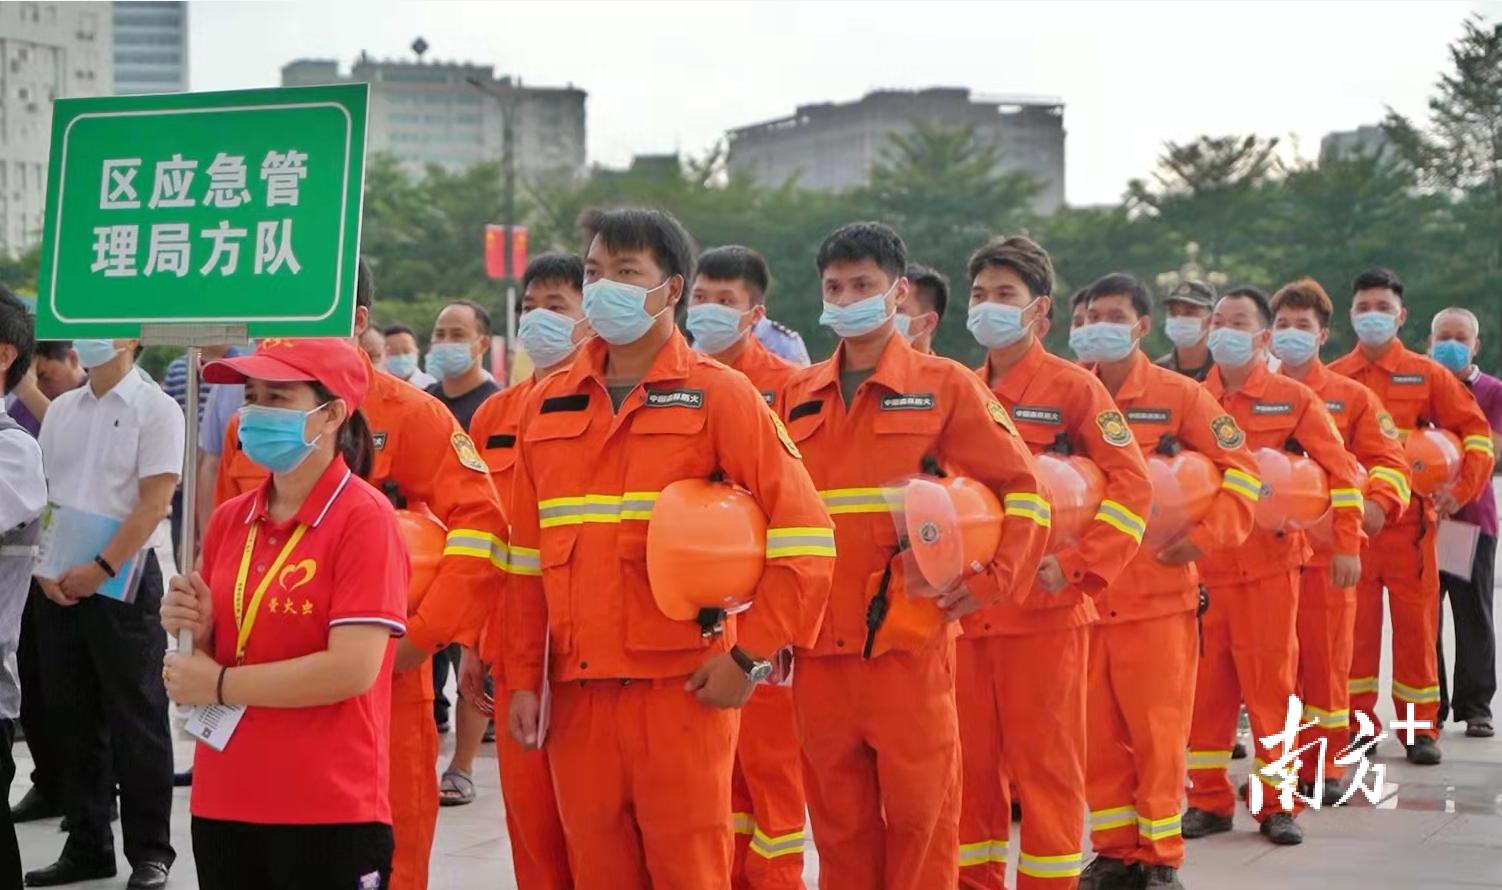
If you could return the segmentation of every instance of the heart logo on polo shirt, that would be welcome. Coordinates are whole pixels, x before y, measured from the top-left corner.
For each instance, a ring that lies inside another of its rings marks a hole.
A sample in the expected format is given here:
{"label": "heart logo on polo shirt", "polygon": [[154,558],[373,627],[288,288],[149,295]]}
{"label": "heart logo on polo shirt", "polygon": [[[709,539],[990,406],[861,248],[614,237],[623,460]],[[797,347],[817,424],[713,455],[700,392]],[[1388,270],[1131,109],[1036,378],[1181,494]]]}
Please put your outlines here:
{"label": "heart logo on polo shirt", "polygon": [[317,562],[312,559],[306,559],[282,569],[278,577],[278,582],[284,591],[289,593],[311,582],[317,573]]}

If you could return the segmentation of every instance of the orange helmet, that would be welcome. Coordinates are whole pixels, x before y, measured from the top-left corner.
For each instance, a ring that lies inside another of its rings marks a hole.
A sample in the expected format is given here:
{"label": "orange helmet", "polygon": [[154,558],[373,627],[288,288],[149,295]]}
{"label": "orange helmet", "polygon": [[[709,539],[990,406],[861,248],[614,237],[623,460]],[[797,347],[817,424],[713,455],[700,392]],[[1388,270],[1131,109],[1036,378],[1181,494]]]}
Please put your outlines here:
{"label": "orange helmet", "polygon": [[1289,489],[1284,498],[1288,524],[1295,528],[1304,529],[1314,524],[1332,508],[1327,474],[1321,466],[1308,457],[1295,455],[1290,458]]}
{"label": "orange helmet", "polygon": [[1104,492],[1104,477],[1096,465],[1085,456],[1044,453],[1037,456],[1039,474],[1047,494],[1051,510],[1051,530],[1048,552],[1056,552],[1077,539],[1098,511]]}
{"label": "orange helmet", "polygon": [[446,545],[447,533],[445,527],[426,510],[401,509],[395,511],[400,532],[410,558],[411,570],[408,599],[411,607],[419,603],[436,576],[438,567]]}
{"label": "orange helmet", "polygon": [[749,604],[762,572],[765,558],[767,518],[750,494],[729,484],[701,479],[685,479],[670,484],[658,495],[646,533],[646,558],[649,583],[656,603],[664,615],[675,620],[695,620],[703,609],[739,610]]}
{"label": "orange helmet", "polygon": [[[1311,543],[1321,550],[1327,550],[1332,548],[1334,544],[1333,527],[1333,507],[1328,507],[1319,518],[1307,528],[1306,533]],[[1358,463],[1357,467],[1356,486],[1358,491],[1365,492],[1368,479],[1366,470]]]}
{"label": "orange helmet", "polygon": [[1221,486],[1222,474],[1209,458],[1200,453],[1186,450],[1172,456],[1153,453],[1147,457],[1148,473],[1152,488],[1153,500],[1143,545],[1157,549],[1171,542],[1207,515]]}
{"label": "orange helmet", "polygon": [[1408,434],[1405,444],[1405,454],[1410,466],[1412,477],[1412,492],[1429,496],[1444,489],[1457,478],[1462,458],[1461,441],[1450,431],[1434,428],[1425,428]]}
{"label": "orange helmet", "polygon": [[[887,611],[871,643],[870,657],[874,658],[888,651],[894,650],[911,652],[920,650],[944,630],[947,620],[934,597],[924,595],[927,591],[911,591],[907,580],[910,576],[900,571],[892,571],[887,592]],[[869,579],[866,595],[868,601],[874,596],[882,575],[876,574]]]}
{"label": "orange helmet", "polygon": [[992,561],[999,545],[1003,512],[997,496],[982,483],[965,477],[937,478],[921,476],[907,479],[902,487],[901,521],[911,554],[922,580],[936,592],[948,589],[964,577],[979,572]]}

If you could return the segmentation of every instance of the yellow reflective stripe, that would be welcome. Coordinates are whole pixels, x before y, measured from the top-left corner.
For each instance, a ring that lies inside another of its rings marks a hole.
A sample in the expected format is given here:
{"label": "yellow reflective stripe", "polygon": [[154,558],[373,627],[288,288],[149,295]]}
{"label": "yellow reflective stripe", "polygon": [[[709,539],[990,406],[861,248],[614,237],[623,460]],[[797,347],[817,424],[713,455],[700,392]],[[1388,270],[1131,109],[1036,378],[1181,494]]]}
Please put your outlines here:
{"label": "yellow reflective stripe", "polygon": [[1278,789],[1280,780],[1287,780],[1293,778],[1293,773],[1287,769],[1268,764],[1260,758],[1254,758],[1252,774],[1271,789]]}
{"label": "yellow reflective stripe", "polygon": [[1371,468],[1369,475],[1372,480],[1380,480],[1385,482],[1393,488],[1403,502],[1407,502],[1412,496],[1410,485],[1402,472],[1390,467],[1379,466]]}
{"label": "yellow reflective stripe", "polygon": [[1261,480],[1254,476],[1236,468],[1226,468],[1223,478],[1222,488],[1240,494],[1254,502],[1260,500],[1261,490]]}
{"label": "yellow reflective stripe", "polygon": [[1378,679],[1375,675],[1370,677],[1350,678],[1348,685],[1348,693],[1353,695],[1357,694],[1374,693],[1378,692]]}
{"label": "yellow reflective stripe", "polygon": [[1187,757],[1187,765],[1190,770],[1228,769],[1231,758],[1231,750],[1189,750]]}
{"label": "yellow reflective stripe", "polygon": [[828,512],[832,515],[860,513],[891,512],[887,496],[888,492],[881,488],[849,488],[820,491],[820,496]]}
{"label": "yellow reflective stripe", "polygon": [[1392,684],[1394,697],[1415,704],[1439,703],[1440,699],[1439,685],[1419,688],[1409,686],[1394,679]]}
{"label": "yellow reflective stripe", "polygon": [[1027,492],[1006,493],[1004,500],[1004,515],[1030,519],[1044,528],[1051,528],[1051,509],[1046,499],[1038,494]]}
{"label": "yellow reflective stripe", "polygon": [[1489,436],[1477,435],[1471,435],[1465,437],[1463,441],[1464,450],[1481,452],[1491,455],[1495,454],[1494,444]]}
{"label": "yellow reflective stripe", "polygon": [[1152,820],[1142,817],[1138,817],[1137,822],[1140,836],[1152,841],[1158,841],[1181,833],[1181,817],[1178,813],[1172,816],[1156,820]]}
{"label": "yellow reflective stripe", "polygon": [[1140,544],[1147,525],[1144,520],[1121,503],[1110,499],[1103,499],[1094,518],[1128,535]]}
{"label": "yellow reflective stripe", "polygon": [[1363,500],[1360,491],[1356,489],[1331,489],[1330,493],[1332,508],[1339,509],[1363,509]]}
{"label": "yellow reflective stripe", "polygon": [[513,545],[509,549],[509,558],[503,556],[507,563],[507,569],[514,574],[526,576],[541,576],[540,553],[537,549],[525,548]]}
{"label": "yellow reflective stripe", "polygon": [[797,556],[821,556],[832,557],[836,555],[833,529],[814,527],[788,527],[767,529],[766,558],[773,558]]}
{"label": "yellow reflective stripe", "polygon": [[1023,852],[1019,857],[1018,872],[1031,877],[1044,878],[1075,877],[1081,873],[1083,864],[1081,854],[1077,853],[1049,856],[1033,856]]}
{"label": "yellow reflective stripe", "polygon": [[1127,806],[1090,812],[1090,824],[1092,831],[1104,831],[1133,825],[1139,820],[1134,806]]}
{"label": "yellow reflective stripe", "polygon": [[733,829],[734,833],[739,834],[751,835],[755,830],[755,824],[754,815],[749,813],[736,812],[732,814]]}
{"label": "yellow reflective stripe", "polygon": [[959,849],[959,866],[968,867],[994,862],[1004,863],[1008,860],[1009,841],[1005,839],[992,839],[969,844],[960,844]]}
{"label": "yellow reflective stripe", "polygon": [[805,835],[802,830],[777,837],[772,837],[765,834],[757,827],[753,833],[749,846],[750,850],[765,859],[772,859],[801,852],[805,845]]}
{"label": "yellow reflective stripe", "polygon": [[626,492],[621,495],[592,494],[546,499],[538,502],[539,527],[543,528],[590,523],[618,523],[625,520],[649,520],[658,492]]}
{"label": "yellow reflective stripe", "polygon": [[1305,705],[1303,711],[1303,721],[1307,723],[1312,721],[1317,723],[1320,727],[1327,729],[1345,728],[1349,726],[1349,711],[1344,709],[1336,711],[1328,711],[1309,705]]}
{"label": "yellow reflective stripe", "polygon": [[443,555],[447,556],[452,555],[473,557],[490,560],[495,545],[505,546],[504,542],[496,536],[482,530],[466,529],[453,529],[447,533]]}

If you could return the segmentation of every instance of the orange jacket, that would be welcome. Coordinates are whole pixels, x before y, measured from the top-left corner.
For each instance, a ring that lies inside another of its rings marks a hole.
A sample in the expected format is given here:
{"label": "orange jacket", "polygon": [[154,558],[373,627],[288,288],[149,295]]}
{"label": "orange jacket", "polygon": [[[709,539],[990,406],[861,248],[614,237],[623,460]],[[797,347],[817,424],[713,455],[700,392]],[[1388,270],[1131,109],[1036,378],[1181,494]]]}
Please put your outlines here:
{"label": "orange jacket", "polygon": [[[407,638],[416,646],[434,651],[455,641],[473,646],[502,587],[507,548],[505,515],[483,460],[443,403],[396,377],[372,369],[370,390],[360,410],[367,419],[376,447],[370,482],[384,492],[391,484],[410,502],[424,504],[448,529],[446,547],[435,578],[407,622]],[[239,450],[237,417],[228,428],[215,492],[218,504],[260,483],[267,473]]]}
{"label": "orange jacket", "polygon": [[744,338],[746,346],[738,357],[728,366],[746,375],[761,393],[767,405],[780,415],[782,410],[781,396],[788,381],[802,368],[769,351],[755,336],[748,335]]}
{"label": "orange jacket", "polygon": [[[1035,626],[1041,630],[1088,623],[1095,618],[1092,599],[1114,581],[1134,557],[1140,545],[1153,498],[1145,462],[1122,415],[1105,388],[1089,370],[1046,352],[1036,339],[1029,350],[990,387],[1010,413],[1024,442],[1034,455],[1055,449],[1085,456],[1094,462],[1105,478],[1105,491],[1097,514],[1078,540],[1055,554],[1069,586],[1053,595],[1034,585],[1023,604],[1004,603],[967,617],[962,624],[967,635],[1020,631]],[[989,362],[977,371],[984,383],[993,376]]]}
{"label": "orange jacket", "polygon": [[[1494,467],[1495,455],[1489,423],[1469,390],[1446,369],[1426,356],[1411,351],[1395,339],[1376,361],[1370,360],[1360,346],[1331,364],[1329,370],[1351,378],[1371,390],[1390,414],[1402,434],[1431,424],[1450,431],[1462,440],[1464,451],[1462,466],[1452,495],[1463,504],[1475,499],[1489,479]],[[1421,498],[1422,510],[1408,510],[1401,521],[1412,522],[1434,518],[1432,503]]]}
{"label": "orange jacket", "polygon": [[[1203,385],[1246,433],[1246,446],[1254,452],[1262,448],[1289,450],[1294,443],[1326,472],[1333,513],[1334,553],[1358,555],[1361,544],[1362,497],[1357,484],[1357,466],[1322,399],[1307,386],[1269,370],[1264,362],[1256,360],[1244,385],[1233,393],[1225,388],[1220,366],[1213,368]],[[1207,583],[1239,583],[1285,572],[1303,565],[1312,553],[1304,534],[1300,531],[1272,532],[1258,526],[1241,546],[1211,551],[1199,562]]]}
{"label": "orange jacket", "polygon": [[[511,499],[519,424],[528,398],[536,384],[536,376],[529,375],[517,383],[489,397],[476,411],[471,420],[470,435],[485,460],[506,515],[514,514]],[[503,610],[496,601],[479,644],[482,659],[494,669],[500,666],[502,631],[500,626]]]}
{"label": "orange jacket", "polygon": [[[1204,553],[1239,546],[1251,532],[1260,483],[1255,462],[1245,445],[1245,435],[1208,392],[1190,377],[1156,365],[1139,350],[1115,398],[1144,456],[1173,445],[1207,456],[1223,474],[1223,483],[1205,518],[1188,536]],[[1198,571],[1193,563],[1173,567],[1157,560],[1157,551],[1144,548],[1109,588],[1095,598],[1102,623],[1118,623],[1189,611],[1198,608]]]}
{"label": "orange jacket", "polygon": [[[790,644],[806,645],[815,635],[834,567],[834,536],[830,521],[787,433],[747,378],[698,353],[675,331],[617,414],[605,386],[606,343],[597,339],[585,345],[571,367],[535,384],[522,414],[512,488],[512,573],[503,606],[505,681],[511,689],[537,689],[543,677],[545,654],[551,644],[550,676],[555,680],[676,677],[691,674],[708,655],[727,650],[738,641],[751,652],[765,657]],[[705,637],[696,622],[667,619],[658,609],[649,588],[646,567],[646,531],[657,493],[675,480],[709,477],[717,472],[749,491],[768,516],[767,559],[753,608],[726,622],[724,634]]]}
{"label": "orange jacket", "polygon": [[891,336],[871,376],[859,387],[848,408],[840,394],[839,379],[845,351],[843,343],[829,360],[801,370],[788,385],[783,399],[789,429],[834,520],[838,554],[828,611],[817,641],[803,648],[811,655],[860,654],[867,635],[867,606],[877,589],[870,581],[881,576],[898,548],[898,535],[882,486],[924,471],[925,458],[989,486],[1005,504],[1001,543],[991,564],[967,583],[972,594],[983,604],[992,605],[1027,594],[1047,542],[1049,511],[1030,455],[1007,413],[971,371],[948,359],[916,353],[900,335]]}
{"label": "orange jacket", "polygon": [[[1395,524],[1406,510],[1411,496],[1409,470],[1398,431],[1391,417],[1371,391],[1348,377],[1335,373],[1316,358],[1302,382],[1323,399],[1349,451],[1369,473],[1363,496],[1380,507],[1388,524]],[[1328,554],[1316,550],[1316,562],[1322,564],[1328,561]]]}

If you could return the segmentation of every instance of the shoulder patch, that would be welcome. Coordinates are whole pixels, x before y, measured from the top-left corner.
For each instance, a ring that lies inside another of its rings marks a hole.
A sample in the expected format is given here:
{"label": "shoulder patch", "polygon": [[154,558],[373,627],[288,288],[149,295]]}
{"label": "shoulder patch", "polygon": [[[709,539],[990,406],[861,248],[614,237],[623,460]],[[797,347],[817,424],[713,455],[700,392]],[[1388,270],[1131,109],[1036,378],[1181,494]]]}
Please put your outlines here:
{"label": "shoulder patch", "polygon": [[821,413],[824,402],[821,400],[813,400],[803,402],[791,408],[788,412],[788,418],[789,422],[798,420],[800,417]]}
{"label": "shoulder patch", "polygon": [[785,425],[776,412],[768,408],[768,413],[771,418],[779,440],[787,452],[796,459],[801,460],[801,454],[792,440]]}
{"label": "shoulder patch", "polygon": [[1101,432],[1104,440],[1109,444],[1120,447],[1130,444],[1133,440],[1132,433],[1120,411],[1116,410],[1106,410],[1096,416],[1095,421]]}
{"label": "shoulder patch", "polygon": [[1258,415],[1288,415],[1293,413],[1293,403],[1285,402],[1255,402],[1252,407],[1253,414]]}
{"label": "shoulder patch", "polygon": [[995,400],[989,400],[987,406],[988,414],[994,422],[1001,426],[1014,436],[1019,434],[1005,407]]}
{"label": "shoulder patch", "polygon": [[1243,445],[1245,440],[1244,434],[1234,420],[1229,414],[1222,414],[1211,421],[1210,426],[1218,445],[1224,450],[1233,450]]}
{"label": "shoulder patch", "polygon": [[452,434],[451,443],[461,464],[467,468],[482,473],[488,472],[488,468],[477,452],[473,442],[468,435],[462,432]]}
{"label": "shoulder patch", "polygon": [[704,389],[677,389],[669,390],[647,390],[645,402],[645,407],[684,407],[696,409],[702,409],[704,402]]}
{"label": "shoulder patch", "polygon": [[1387,411],[1383,410],[1378,412],[1378,423],[1381,433],[1386,437],[1394,439],[1399,438],[1399,431],[1392,417]]}
{"label": "shoulder patch", "polygon": [[379,451],[383,450],[386,444],[388,437],[388,433],[384,432],[376,432],[372,433],[372,438],[374,450]]}
{"label": "shoulder patch", "polygon": [[1017,421],[1056,425],[1062,424],[1062,411],[1056,408],[1018,405],[1012,409],[1011,416]]}
{"label": "shoulder patch", "polygon": [[1345,403],[1340,400],[1326,400],[1325,404],[1327,408],[1332,414],[1337,413],[1343,413],[1345,410]]}
{"label": "shoulder patch", "polygon": [[1135,423],[1167,424],[1171,422],[1172,416],[1171,408],[1128,408],[1125,412],[1125,416],[1128,422]]}
{"label": "shoulder patch", "polygon": [[883,397],[880,402],[880,410],[885,411],[933,410],[935,406],[935,396],[931,393],[901,393]]}
{"label": "shoulder patch", "polygon": [[1426,375],[1422,374],[1392,374],[1390,379],[1392,384],[1397,385],[1420,385],[1424,383],[1426,379]]}

